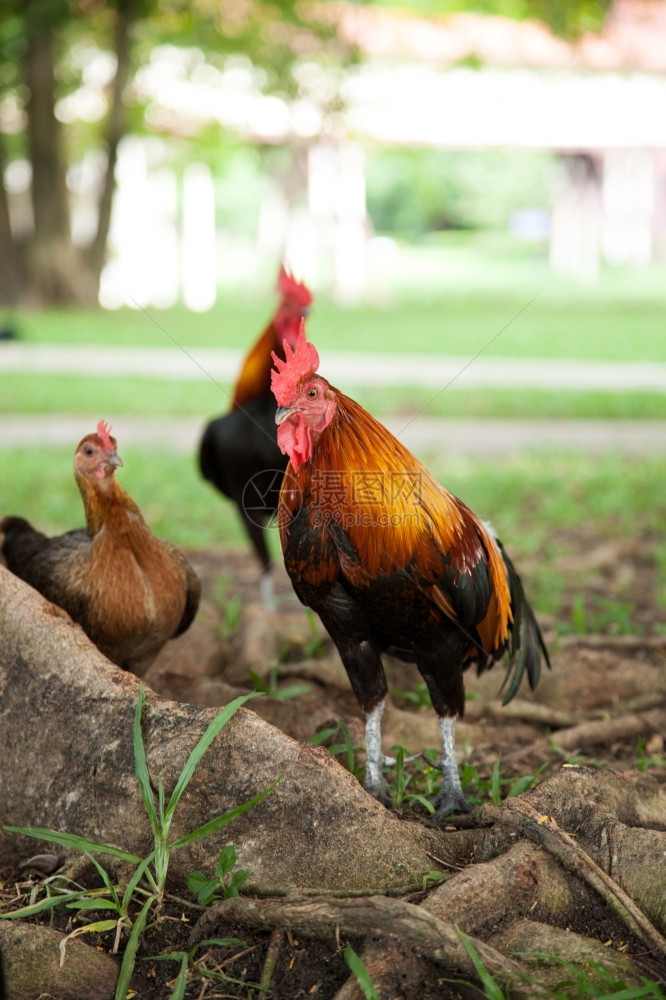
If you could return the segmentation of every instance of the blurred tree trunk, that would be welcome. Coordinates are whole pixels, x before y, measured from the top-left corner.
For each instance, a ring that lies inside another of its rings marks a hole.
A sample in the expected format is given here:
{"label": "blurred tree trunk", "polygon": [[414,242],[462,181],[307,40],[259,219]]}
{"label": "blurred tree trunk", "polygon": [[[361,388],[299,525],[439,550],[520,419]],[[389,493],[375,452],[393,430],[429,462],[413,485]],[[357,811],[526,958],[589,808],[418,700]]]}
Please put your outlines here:
{"label": "blurred tree trunk", "polygon": [[[21,249],[12,238],[5,187],[0,184],[0,253],[11,265],[0,280],[0,301],[10,303],[22,299],[38,305],[96,304],[110,226],[118,147],[127,128],[122,97],[129,78],[131,59],[131,28],[141,5],[134,0],[124,0],[115,6],[114,49],[116,57],[116,72],[110,85],[109,106],[106,130],[106,165],[100,189],[96,233],[89,246],[77,247],[73,244],[70,221],[70,202],[67,186],[67,157],[62,128],[55,112],[57,96],[54,52],[59,25],[47,19],[28,27],[22,69],[23,78],[29,92],[26,108],[28,153],[32,169],[31,196],[34,225],[33,234],[25,248],[25,270],[21,266]],[[0,150],[0,177],[2,173],[2,155]]]}
{"label": "blurred tree trunk", "polygon": [[27,107],[27,128],[29,155],[32,167],[31,197],[33,211],[34,233],[27,252],[28,285],[37,290],[44,303],[56,304],[79,298],[80,273],[71,239],[65,165],[61,128],[55,114],[55,84],[52,29],[44,24],[28,35],[23,68],[25,82],[29,91]]}
{"label": "blurred tree trunk", "polygon": [[[0,303],[12,306],[16,304],[19,297],[22,280],[22,264],[20,250],[14,243],[11,230],[8,199],[4,183],[0,183],[0,260],[3,264],[0,268]],[[0,131],[0,179],[4,179],[6,163],[6,157],[2,133]]]}
{"label": "blurred tree trunk", "polygon": [[116,73],[112,82],[106,139],[107,151],[107,161],[103,184],[99,201],[97,230],[90,249],[89,265],[95,280],[96,292],[99,288],[99,283],[103,266],[110,226],[113,196],[115,188],[115,171],[119,144],[126,131],[126,118],[123,100],[123,93],[129,80],[131,61],[131,28],[135,18],[132,11],[132,2],[119,4],[115,30]]}

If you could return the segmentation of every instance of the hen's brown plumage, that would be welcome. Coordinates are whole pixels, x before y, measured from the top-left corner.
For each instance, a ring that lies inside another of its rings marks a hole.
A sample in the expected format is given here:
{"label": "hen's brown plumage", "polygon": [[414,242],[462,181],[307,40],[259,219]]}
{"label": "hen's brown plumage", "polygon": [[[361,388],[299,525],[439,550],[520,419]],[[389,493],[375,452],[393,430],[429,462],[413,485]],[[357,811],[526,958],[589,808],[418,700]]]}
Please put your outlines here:
{"label": "hen's brown plumage", "polygon": [[200,581],[181,551],[170,543],[156,538],[147,526],[136,503],[115,479],[115,469],[123,463],[117,455],[115,438],[109,436],[107,426],[100,421],[97,433],[86,435],[79,444],[74,455],[74,476],[84,504],[86,527],[50,539],[19,517],[6,517],[0,524],[3,537],[1,551],[8,568],[54,603],[66,610],[111,661],[141,676],[166,642],[185,631],[194,619],[200,599]]}

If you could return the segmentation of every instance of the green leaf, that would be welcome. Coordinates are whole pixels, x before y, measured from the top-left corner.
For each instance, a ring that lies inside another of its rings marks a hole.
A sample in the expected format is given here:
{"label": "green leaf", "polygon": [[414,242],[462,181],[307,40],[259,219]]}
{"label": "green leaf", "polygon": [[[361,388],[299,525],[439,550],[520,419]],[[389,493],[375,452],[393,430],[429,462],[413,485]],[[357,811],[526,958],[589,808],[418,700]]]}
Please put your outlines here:
{"label": "green leaf", "polygon": [[228,704],[211,722],[191,752],[185,765],[177,781],[164,814],[165,818],[170,818],[176,807],[203,756],[216,737],[239,708],[250,699],[257,696],[257,691],[238,697]]}
{"label": "green leaf", "polygon": [[89,852],[85,852],[91,864],[95,867],[112,897],[112,898],[118,908],[119,906],[119,902],[115,886],[112,883],[108,874],[101,864]]}
{"label": "green leaf", "polygon": [[273,696],[276,700],[283,701],[296,697],[302,694],[306,694],[312,690],[312,685],[302,683],[291,685],[273,693]]}
{"label": "green leaf", "polygon": [[256,689],[258,693],[269,695],[269,690],[268,686],[261,676],[248,668],[247,672],[250,680]]}
{"label": "green leaf", "polygon": [[41,912],[50,910],[61,904],[66,904],[71,900],[81,900],[84,890],[68,893],[57,896],[48,897],[40,901],[10,912],[0,913],[0,919],[21,919],[31,917]]}
{"label": "green leaf", "polygon": [[153,862],[155,855],[154,849],[146,858],[141,861],[127,885],[122,902],[122,909],[123,913],[127,913],[130,902],[142,878],[145,874],[150,884],[153,891],[157,893],[157,887],[153,878],[149,870],[149,865]]}
{"label": "green leaf", "polygon": [[187,882],[188,890],[196,894],[200,889],[202,887],[211,883],[211,880],[206,877],[201,871],[195,870],[188,875]]}
{"label": "green leaf", "polygon": [[343,953],[345,961],[357,980],[364,996],[366,1000],[379,1000],[379,995],[372,979],[361,959],[351,946],[348,944]]}
{"label": "green leaf", "polygon": [[115,992],[115,1000],[126,1000],[136,960],[136,956],[143,932],[145,928],[150,910],[153,905],[157,900],[157,896],[150,896],[144,904],[139,914],[136,918],[125,949]]}
{"label": "green leaf", "polygon": [[329,729],[325,729],[315,734],[310,738],[306,742],[311,745],[319,745],[334,735],[337,731],[337,727]]}
{"label": "green leaf", "polygon": [[222,889],[217,879],[209,880],[200,872],[191,872],[187,881],[188,889],[197,896],[197,899],[200,904],[205,905],[211,900],[217,891]]}
{"label": "green leaf", "polygon": [[88,898],[84,898],[76,902],[71,902],[66,904],[67,908],[81,910],[113,910],[119,913],[119,905],[114,901],[98,898],[94,899]]}
{"label": "green leaf", "polygon": [[189,961],[189,954],[184,954],[181,958],[181,967],[176,977],[170,1000],[184,1000],[187,984]]}
{"label": "green leaf", "polygon": [[464,947],[473,964],[478,977],[484,988],[484,994],[487,1000],[505,1000],[504,992],[488,971],[479,956],[471,940],[459,928],[455,929]]}
{"label": "green leaf", "polygon": [[142,859],[136,855],[112,845],[104,844],[76,835],[62,833],[42,828],[3,826],[5,830],[47,841],[93,854],[106,854],[134,864],[139,863]]}
{"label": "green leaf", "polygon": [[426,797],[420,794],[414,793],[410,793],[406,797],[411,805],[418,803],[422,805],[430,815],[434,815],[435,811],[435,808],[431,801]]}
{"label": "green leaf", "polygon": [[534,779],[532,775],[526,775],[516,780],[511,786],[507,793],[507,798],[516,797],[522,794],[532,786]]}
{"label": "green leaf", "polygon": [[227,844],[220,852],[218,858],[218,862],[216,866],[216,872],[219,876],[223,876],[234,869],[236,862],[236,852],[234,844]]}
{"label": "green leaf", "polygon": [[204,940],[198,943],[197,948],[201,949],[205,947],[223,947],[238,946],[243,948],[248,947],[247,943],[244,940],[233,937],[229,938],[215,939]]}
{"label": "green leaf", "polygon": [[246,883],[249,877],[249,870],[243,869],[239,869],[233,873],[230,883],[231,886],[235,888],[240,888]]}

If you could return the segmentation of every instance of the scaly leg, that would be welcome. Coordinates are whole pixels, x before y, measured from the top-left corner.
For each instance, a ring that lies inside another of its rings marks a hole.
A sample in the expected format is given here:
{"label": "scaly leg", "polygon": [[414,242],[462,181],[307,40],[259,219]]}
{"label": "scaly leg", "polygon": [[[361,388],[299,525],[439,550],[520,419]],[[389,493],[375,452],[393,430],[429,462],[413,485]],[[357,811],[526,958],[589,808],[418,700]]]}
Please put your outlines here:
{"label": "scaly leg", "polygon": [[382,699],[365,717],[366,768],[364,782],[364,788],[386,805],[390,805],[390,795],[388,789],[388,785],[383,776],[383,766],[395,763],[393,758],[385,757],[382,751],[381,740],[381,723],[385,705],[385,699]]}
{"label": "scaly leg", "polygon": [[459,775],[455,752],[455,716],[444,716],[439,719],[442,738],[442,755],[439,760],[432,762],[432,766],[442,771],[442,783],[440,791],[433,801],[436,811],[435,818],[438,820],[455,811],[470,812],[471,808],[464,797]]}

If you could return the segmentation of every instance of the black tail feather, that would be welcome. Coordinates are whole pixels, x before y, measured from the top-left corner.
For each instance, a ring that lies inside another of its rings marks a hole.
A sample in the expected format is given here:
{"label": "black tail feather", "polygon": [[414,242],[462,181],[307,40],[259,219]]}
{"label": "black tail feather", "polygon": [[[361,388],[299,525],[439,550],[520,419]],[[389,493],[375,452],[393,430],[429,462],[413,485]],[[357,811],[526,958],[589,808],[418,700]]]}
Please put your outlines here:
{"label": "black tail feather", "polygon": [[536,688],[541,676],[541,664],[542,658],[550,669],[550,661],[543,637],[532,608],[526,598],[521,580],[512,562],[503,549],[502,554],[508,573],[513,619],[508,647],[509,660],[502,690],[509,683],[501,704],[506,705],[516,694],[525,675],[532,690]]}

